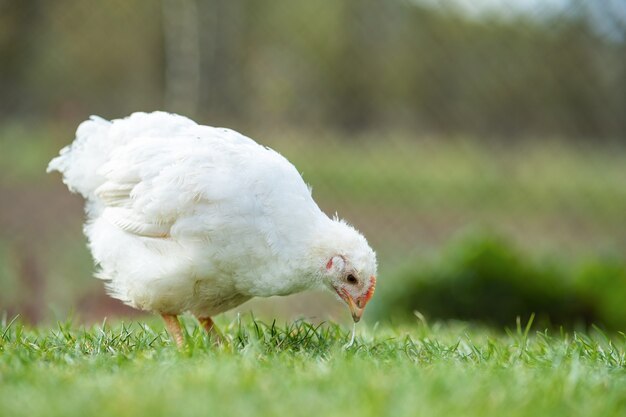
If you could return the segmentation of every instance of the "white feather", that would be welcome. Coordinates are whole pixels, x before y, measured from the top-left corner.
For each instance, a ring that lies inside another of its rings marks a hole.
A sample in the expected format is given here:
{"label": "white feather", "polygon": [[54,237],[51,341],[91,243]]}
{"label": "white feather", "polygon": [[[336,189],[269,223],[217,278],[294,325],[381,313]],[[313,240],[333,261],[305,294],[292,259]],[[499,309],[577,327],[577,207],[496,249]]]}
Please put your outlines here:
{"label": "white feather", "polygon": [[212,315],[230,309],[254,296],[284,295],[320,285],[319,264],[337,251],[350,252],[375,274],[375,256],[364,238],[346,223],[329,219],[314,202],[309,189],[293,165],[277,153],[232,130],[199,125],[184,117],[161,112],[149,113],[135,113],[125,119],[107,121],[94,116],[80,125],[74,142],[49,164],[48,170],[60,171],[68,187],[86,198],[88,219],[85,230],[94,259],[100,269],[98,277],[105,279],[111,295],[137,308],[175,314],[188,310],[201,315]]}

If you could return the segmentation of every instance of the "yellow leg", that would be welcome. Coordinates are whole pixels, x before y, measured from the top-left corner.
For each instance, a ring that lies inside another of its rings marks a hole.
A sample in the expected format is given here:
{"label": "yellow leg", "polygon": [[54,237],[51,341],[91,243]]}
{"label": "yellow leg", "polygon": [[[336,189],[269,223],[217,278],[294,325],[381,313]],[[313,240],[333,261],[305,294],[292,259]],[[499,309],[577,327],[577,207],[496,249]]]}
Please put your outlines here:
{"label": "yellow leg", "polygon": [[214,341],[218,344],[222,344],[222,336],[220,332],[215,325],[211,317],[197,317],[198,320],[207,333],[211,335]]}
{"label": "yellow leg", "polygon": [[181,326],[176,315],[162,314],[166,326],[170,335],[174,340],[178,348],[183,348],[183,336]]}

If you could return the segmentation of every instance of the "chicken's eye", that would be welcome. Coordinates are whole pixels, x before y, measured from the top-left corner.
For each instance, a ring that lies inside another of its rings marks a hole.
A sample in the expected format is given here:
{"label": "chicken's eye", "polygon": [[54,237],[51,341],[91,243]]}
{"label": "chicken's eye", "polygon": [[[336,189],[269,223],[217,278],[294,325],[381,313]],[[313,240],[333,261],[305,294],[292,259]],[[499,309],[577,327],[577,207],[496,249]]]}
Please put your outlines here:
{"label": "chicken's eye", "polygon": [[350,274],[349,274],[346,279],[347,279],[347,282],[351,284],[357,284],[358,280],[357,279],[354,275]]}

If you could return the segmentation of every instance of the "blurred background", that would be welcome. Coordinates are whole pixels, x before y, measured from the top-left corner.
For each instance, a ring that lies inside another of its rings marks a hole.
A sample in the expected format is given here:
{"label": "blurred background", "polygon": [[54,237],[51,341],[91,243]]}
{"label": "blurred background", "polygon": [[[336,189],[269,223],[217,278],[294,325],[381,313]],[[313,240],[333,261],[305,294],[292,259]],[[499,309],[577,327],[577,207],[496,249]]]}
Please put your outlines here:
{"label": "blurred background", "polygon": [[[80,228],[83,220],[82,199],[68,192],[57,174],[45,175],[46,165],[59,149],[72,141],[77,125],[93,113],[111,120],[136,111],[165,110],[184,114],[203,124],[231,127],[280,152],[295,164],[313,188],[314,197],[326,212],[340,214],[364,233],[379,255],[379,285],[365,321],[413,322],[419,319],[458,319],[511,327],[518,316],[525,322],[532,312],[541,325],[583,326],[592,323],[617,330],[626,328],[626,0],[330,0],[308,1],[278,0],[112,0],[105,2],[22,0],[0,0],[0,312],[34,323],[74,317],[85,322],[139,314],[106,296],[101,282],[92,278],[93,266]],[[349,320],[347,310],[330,295],[308,294],[249,303],[238,309],[266,317]]]}

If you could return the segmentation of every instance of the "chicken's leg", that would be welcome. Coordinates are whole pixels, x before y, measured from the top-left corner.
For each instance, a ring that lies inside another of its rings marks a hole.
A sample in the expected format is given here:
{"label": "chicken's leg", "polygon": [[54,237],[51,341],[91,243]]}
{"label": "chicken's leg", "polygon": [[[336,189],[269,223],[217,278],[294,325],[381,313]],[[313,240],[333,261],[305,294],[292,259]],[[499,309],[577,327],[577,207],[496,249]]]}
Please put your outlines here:
{"label": "chicken's leg", "polygon": [[181,326],[176,315],[162,314],[164,320],[167,328],[170,335],[174,340],[179,348],[183,348],[183,336]]}
{"label": "chicken's leg", "polygon": [[221,333],[217,328],[214,323],[211,317],[197,317],[199,322],[206,331],[213,339],[218,345],[222,344],[223,339]]}

